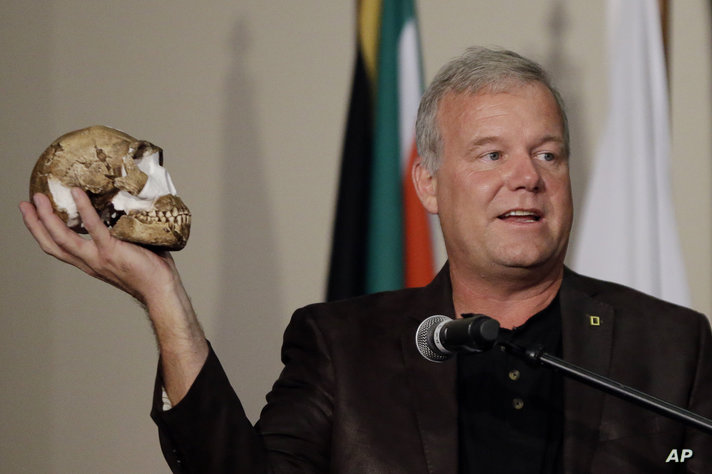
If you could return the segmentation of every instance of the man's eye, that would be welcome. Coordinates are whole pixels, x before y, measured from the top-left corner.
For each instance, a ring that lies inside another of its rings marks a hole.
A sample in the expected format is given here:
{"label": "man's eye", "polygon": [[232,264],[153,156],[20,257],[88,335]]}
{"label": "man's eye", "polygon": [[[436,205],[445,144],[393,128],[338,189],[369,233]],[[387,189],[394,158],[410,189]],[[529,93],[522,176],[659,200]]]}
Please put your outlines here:
{"label": "man's eye", "polygon": [[501,155],[501,153],[499,152],[489,152],[484,155],[484,158],[491,161],[496,161],[500,159]]}
{"label": "man's eye", "polygon": [[542,160],[547,161],[553,161],[555,160],[555,156],[553,153],[547,152],[546,152],[539,153],[539,156]]}

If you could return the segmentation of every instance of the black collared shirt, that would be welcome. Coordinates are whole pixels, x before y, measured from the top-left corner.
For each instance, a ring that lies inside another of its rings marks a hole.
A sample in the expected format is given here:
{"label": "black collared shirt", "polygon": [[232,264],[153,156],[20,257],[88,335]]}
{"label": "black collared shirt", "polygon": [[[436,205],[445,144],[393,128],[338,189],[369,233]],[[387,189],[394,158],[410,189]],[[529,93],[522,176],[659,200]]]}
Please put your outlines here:
{"label": "black collared shirt", "polygon": [[[563,404],[563,387],[562,376],[548,368],[534,365],[499,349],[494,349],[481,353],[458,354],[459,457],[460,474],[479,473],[562,473]],[[558,296],[546,309],[530,318],[523,326],[510,330],[500,329],[500,337],[528,348],[543,346],[544,352],[561,357],[561,312]]]}

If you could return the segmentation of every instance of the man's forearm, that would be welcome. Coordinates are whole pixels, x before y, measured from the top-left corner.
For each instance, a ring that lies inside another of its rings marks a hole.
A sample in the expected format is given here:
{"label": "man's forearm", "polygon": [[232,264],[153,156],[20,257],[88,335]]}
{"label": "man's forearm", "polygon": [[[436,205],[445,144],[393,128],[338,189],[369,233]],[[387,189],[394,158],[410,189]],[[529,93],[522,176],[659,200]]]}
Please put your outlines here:
{"label": "man's forearm", "polygon": [[203,366],[209,352],[208,345],[201,327],[188,296],[176,273],[176,279],[161,294],[147,298],[146,305],[156,335],[161,357],[161,370],[165,385],[165,389],[172,404],[176,405],[186,394]]}

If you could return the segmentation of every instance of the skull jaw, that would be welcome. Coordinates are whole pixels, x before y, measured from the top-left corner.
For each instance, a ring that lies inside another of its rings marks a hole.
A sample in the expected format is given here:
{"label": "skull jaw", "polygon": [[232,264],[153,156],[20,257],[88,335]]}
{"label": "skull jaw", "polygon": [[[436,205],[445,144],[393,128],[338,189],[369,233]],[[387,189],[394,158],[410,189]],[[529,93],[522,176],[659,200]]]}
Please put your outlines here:
{"label": "skull jaw", "polygon": [[155,211],[130,212],[122,216],[110,230],[112,236],[118,239],[150,247],[157,247],[163,250],[177,251],[185,247],[190,234],[191,216],[188,209],[179,197],[174,195],[166,195],[159,198],[155,204]]}
{"label": "skull jaw", "polygon": [[125,241],[149,247],[154,247],[169,251],[177,251],[184,248],[188,240],[190,227],[189,225],[177,225],[166,223],[159,223],[149,224],[143,223],[132,217],[126,215],[119,219],[116,225],[110,229],[111,235],[116,238]]}

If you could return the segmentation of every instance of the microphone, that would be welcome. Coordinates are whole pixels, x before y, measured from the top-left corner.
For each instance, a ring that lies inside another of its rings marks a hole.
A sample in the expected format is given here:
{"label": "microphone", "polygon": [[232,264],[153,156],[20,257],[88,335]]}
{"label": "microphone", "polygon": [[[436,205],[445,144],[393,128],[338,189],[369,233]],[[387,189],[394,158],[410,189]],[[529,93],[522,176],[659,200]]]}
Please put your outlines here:
{"label": "microphone", "polygon": [[456,352],[481,352],[491,349],[497,339],[500,325],[497,321],[484,314],[463,314],[463,319],[452,319],[443,315],[434,315],[427,318],[420,324],[416,332],[415,340],[418,351],[426,359],[433,362],[441,362],[447,360]]}

